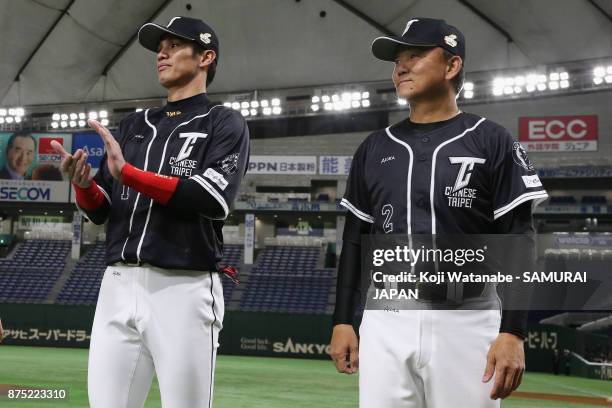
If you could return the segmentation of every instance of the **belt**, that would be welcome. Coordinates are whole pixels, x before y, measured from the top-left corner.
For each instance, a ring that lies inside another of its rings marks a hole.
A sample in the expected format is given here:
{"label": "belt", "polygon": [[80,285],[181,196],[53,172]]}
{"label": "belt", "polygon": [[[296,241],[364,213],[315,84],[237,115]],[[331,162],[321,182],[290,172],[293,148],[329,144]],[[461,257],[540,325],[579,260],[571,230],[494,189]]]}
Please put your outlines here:
{"label": "belt", "polygon": [[442,283],[438,284],[424,283],[417,282],[419,283],[408,283],[408,285],[413,287],[413,289],[418,289],[418,300],[424,302],[441,303],[448,302],[459,303],[464,300],[471,298],[476,298],[482,296],[486,285],[485,283]]}
{"label": "belt", "polygon": [[130,262],[126,261],[121,261],[119,262],[123,265],[130,266],[138,266],[136,267],[142,266],[148,263],[145,262],[143,261]]}

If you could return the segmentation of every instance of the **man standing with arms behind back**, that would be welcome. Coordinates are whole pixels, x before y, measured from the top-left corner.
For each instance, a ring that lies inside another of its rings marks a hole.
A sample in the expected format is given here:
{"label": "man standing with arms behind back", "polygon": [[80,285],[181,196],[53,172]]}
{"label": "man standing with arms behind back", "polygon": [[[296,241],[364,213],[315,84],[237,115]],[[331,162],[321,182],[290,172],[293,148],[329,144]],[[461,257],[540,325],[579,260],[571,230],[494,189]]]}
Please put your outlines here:
{"label": "man standing with arms behind back", "polygon": [[93,325],[89,356],[88,379],[89,402],[92,408],[138,408],[143,406],[155,372],[159,381],[162,407],[210,408],[212,404],[215,359],[224,311],[223,293],[217,265],[223,254],[222,226],[247,167],[249,155],[249,133],[244,118],[233,109],[211,104],[205,92],[214,77],[219,58],[219,41],[212,28],[200,20],[186,17],[175,17],[165,26],[149,23],[142,26],[137,37],[144,47],[157,53],[156,63],[159,82],[169,92],[166,106],[132,114],[121,122],[116,138],[95,120],[89,123],[104,138],[106,153],[98,173],[90,180],[86,154],[80,149],[70,156],[57,142],[52,145],[63,156],[61,167],[69,175],[75,189],[77,205],[97,225],[108,221],[106,246],[107,266],[102,282]]}
{"label": "man standing with arms behind back", "polygon": [[[354,314],[360,299],[361,281],[361,236],[365,234],[520,234],[533,235],[531,203],[548,197],[521,147],[502,126],[479,116],[460,111],[455,100],[462,87],[465,56],[465,40],[461,31],[442,20],[415,17],[408,22],[401,37],[378,37],[371,46],[374,57],[394,63],[393,79],[397,95],[410,103],[410,117],[366,138],[355,153],[342,204],[349,210],[343,236],[343,247],[340,259],[331,354],[338,371],[349,374],[360,371],[360,407],[365,408],[493,408],[519,386],[524,368],[523,338],[526,334],[526,311],[500,310],[495,289],[483,284],[466,284],[454,300],[462,305],[454,309],[436,308],[435,303],[448,301],[426,293],[404,310],[365,310],[360,328],[360,345],[352,326]],[[474,304],[489,306],[474,309]]]}

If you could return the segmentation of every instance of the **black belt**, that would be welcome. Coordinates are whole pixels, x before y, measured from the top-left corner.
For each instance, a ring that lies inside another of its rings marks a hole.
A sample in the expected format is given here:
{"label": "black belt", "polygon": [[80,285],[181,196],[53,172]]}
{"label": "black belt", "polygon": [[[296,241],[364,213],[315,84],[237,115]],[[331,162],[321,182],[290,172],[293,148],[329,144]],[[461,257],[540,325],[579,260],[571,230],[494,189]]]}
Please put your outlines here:
{"label": "black belt", "polygon": [[[475,298],[482,296],[485,289],[485,283],[462,283],[458,284],[454,283],[442,283],[438,284],[424,283],[408,283],[408,286],[412,286],[412,289],[418,289],[418,300],[426,302],[440,303],[449,301],[454,302],[460,302],[466,299]],[[449,297],[449,285],[456,286],[458,290],[460,284],[462,287],[462,291],[461,295],[454,298]]]}
{"label": "black belt", "polygon": [[120,263],[127,266],[135,266],[139,267],[144,265],[148,263],[147,262],[141,261],[134,261],[134,262],[127,260],[121,260]]}

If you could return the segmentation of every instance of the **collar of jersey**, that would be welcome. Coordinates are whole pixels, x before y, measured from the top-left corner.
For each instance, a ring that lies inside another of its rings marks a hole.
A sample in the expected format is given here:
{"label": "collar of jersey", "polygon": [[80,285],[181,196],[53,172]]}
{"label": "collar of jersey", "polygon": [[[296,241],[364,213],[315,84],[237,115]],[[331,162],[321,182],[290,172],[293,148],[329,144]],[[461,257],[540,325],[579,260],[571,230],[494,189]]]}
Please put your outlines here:
{"label": "collar of jersey", "polygon": [[200,93],[187,98],[175,101],[168,101],[164,108],[164,111],[184,111],[209,104],[210,102],[206,94],[207,93]]}
{"label": "collar of jersey", "polygon": [[427,123],[418,123],[412,122],[409,118],[402,121],[398,123],[391,128],[397,127],[402,129],[402,133],[411,132],[420,133],[418,134],[435,132],[447,126],[464,117],[466,113],[462,112],[451,118],[442,121]]}

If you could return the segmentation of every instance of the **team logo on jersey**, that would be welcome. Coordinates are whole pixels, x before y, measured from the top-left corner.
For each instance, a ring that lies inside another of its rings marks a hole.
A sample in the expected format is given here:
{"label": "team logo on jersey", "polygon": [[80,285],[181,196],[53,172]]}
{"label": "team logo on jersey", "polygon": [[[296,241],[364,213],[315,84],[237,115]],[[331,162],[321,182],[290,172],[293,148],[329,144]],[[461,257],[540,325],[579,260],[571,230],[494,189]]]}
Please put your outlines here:
{"label": "team logo on jersey", "polygon": [[519,142],[513,142],[513,159],[515,163],[523,168],[528,171],[533,171],[534,167],[529,159],[526,151],[523,147]]}
{"label": "team logo on jersey", "polygon": [[167,113],[166,111],[166,116],[169,117],[174,117],[179,115],[183,112],[179,111],[168,111]]}
{"label": "team logo on jersey", "polygon": [[229,174],[233,174],[237,171],[238,167],[238,163],[239,153],[235,153],[227,156],[221,160],[219,164],[222,171],[229,175]]}
{"label": "team logo on jersey", "polygon": [[452,47],[456,47],[457,45],[457,36],[454,34],[450,34],[452,35],[445,36],[444,39],[445,43],[450,46]]}
{"label": "team logo on jersey", "polygon": [[197,160],[190,160],[189,158],[192,153],[194,145],[200,139],[204,139],[208,136],[206,133],[192,132],[187,132],[183,133],[180,133],[178,137],[185,140],[177,156],[169,158],[169,164],[171,167],[171,176],[182,176],[191,177],[193,171],[196,167],[198,162]]}
{"label": "team logo on jersey", "polygon": [[444,193],[448,200],[449,207],[471,208],[474,200],[477,196],[477,189],[473,188],[466,188],[469,184],[474,168],[476,164],[484,164],[487,159],[471,157],[449,157],[450,164],[461,164],[459,171],[453,187],[449,186],[445,187]]}
{"label": "team logo on jersey", "polygon": [[195,144],[198,139],[204,139],[208,136],[206,133],[192,132],[188,132],[184,133],[180,133],[179,136],[180,139],[186,139],[179,153],[176,158],[175,162],[179,162],[189,157],[192,152],[194,143]]}

